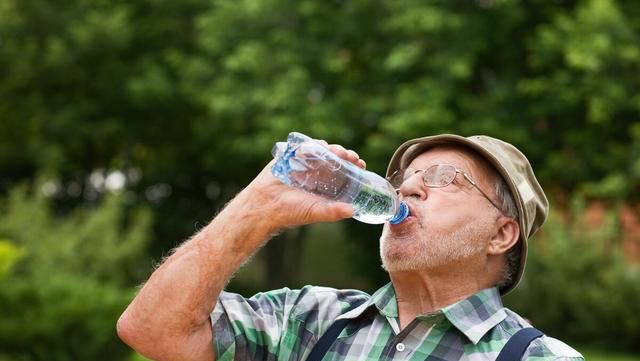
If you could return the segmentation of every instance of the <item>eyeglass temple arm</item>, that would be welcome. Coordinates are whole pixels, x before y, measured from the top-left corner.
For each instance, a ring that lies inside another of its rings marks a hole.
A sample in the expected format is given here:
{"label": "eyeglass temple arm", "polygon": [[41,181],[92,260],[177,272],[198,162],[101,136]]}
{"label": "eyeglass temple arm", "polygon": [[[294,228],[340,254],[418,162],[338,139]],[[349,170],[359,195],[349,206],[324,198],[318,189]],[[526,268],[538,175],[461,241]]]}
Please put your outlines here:
{"label": "eyeglass temple arm", "polygon": [[466,173],[459,171],[467,181],[483,195],[494,207],[502,213],[502,211],[500,207],[480,188],[470,177],[468,177]]}

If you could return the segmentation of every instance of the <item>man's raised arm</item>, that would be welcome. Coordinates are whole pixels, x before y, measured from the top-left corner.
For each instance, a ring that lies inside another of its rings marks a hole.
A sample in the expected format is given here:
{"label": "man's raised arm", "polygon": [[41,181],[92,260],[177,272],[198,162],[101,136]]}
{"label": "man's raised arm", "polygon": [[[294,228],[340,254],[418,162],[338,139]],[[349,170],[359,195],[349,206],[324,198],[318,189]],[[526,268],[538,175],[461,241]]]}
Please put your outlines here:
{"label": "man's raised arm", "polygon": [[[156,360],[214,360],[213,337],[209,317],[216,304],[218,296],[231,277],[248,258],[275,233],[287,227],[325,221],[335,221],[353,216],[353,210],[350,205],[325,201],[317,197],[283,185],[270,174],[271,163],[205,227],[182,245],[157,268],[119,319],[117,325],[117,331],[120,338],[143,356]],[[355,153],[338,146],[332,146],[332,150],[344,158],[360,165],[364,166]]]}

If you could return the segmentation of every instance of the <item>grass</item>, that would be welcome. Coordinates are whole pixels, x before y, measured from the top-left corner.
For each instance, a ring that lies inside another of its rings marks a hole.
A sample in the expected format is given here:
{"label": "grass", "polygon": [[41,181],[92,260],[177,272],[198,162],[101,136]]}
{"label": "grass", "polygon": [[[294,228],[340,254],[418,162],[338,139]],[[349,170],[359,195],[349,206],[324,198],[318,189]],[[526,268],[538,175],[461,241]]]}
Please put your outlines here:
{"label": "grass", "polygon": [[577,348],[584,356],[586,361],[640,361],[640,354],[627,354],[614,351],[595,349],[587,347],[585,348]]}

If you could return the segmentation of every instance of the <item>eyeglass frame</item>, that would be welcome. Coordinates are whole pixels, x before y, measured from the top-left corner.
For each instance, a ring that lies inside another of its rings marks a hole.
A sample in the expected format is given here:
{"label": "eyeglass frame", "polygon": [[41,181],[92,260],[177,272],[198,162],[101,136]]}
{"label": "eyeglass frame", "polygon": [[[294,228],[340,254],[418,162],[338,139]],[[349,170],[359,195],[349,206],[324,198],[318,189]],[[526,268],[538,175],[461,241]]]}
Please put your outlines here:
{"label": "eyeglass frame", "polygon": [[[387,179],[390,183],[394,176],[399,175],[399,171],[405,174],[407,170],[414,170],[412,176],[420,172],[423,172],[422,180],[424,185],[429,188],[442,188],[447,186],[453,183],[457,175],[458,174],[462,174],[465,179],[476,189],[502,214],[505,214],[502,210],[471,178],[466,172],[462,170],[451,164],[442,163],[432,165],[425,169],[416,169],[412,168],[398,169],[391,175]],[[439,167],[440,166],[446,166],[450,167],[455,171],[455,175],[451,179],[449,182],[443,185],[431,185],[427,184],[425,177],[427,171],[435,167]],[[408,178],[403,175],[403,179],[400,187]],[[398,188],[394,187],[399,192],[399,186]]]}

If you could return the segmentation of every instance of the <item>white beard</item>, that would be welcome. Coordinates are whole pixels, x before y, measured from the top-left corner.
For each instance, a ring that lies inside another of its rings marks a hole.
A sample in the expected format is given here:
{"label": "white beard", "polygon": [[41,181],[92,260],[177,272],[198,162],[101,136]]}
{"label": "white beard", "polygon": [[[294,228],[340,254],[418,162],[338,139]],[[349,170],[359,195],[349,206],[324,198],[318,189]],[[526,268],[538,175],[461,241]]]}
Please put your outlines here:
{"label": "white beard", "polygon": [[387,272],[414,271],[442,266],[452,262],[468,258],[485,251],[487,242],[493,229],[493,223],[485,217],[478,217],[451,232],[442,231],[423,223],[428,228],[432,228],[427,232],[407,232],[395,234],[390,232],[388,225],[384,228],[380,241],[380,251],[383,267]]}

